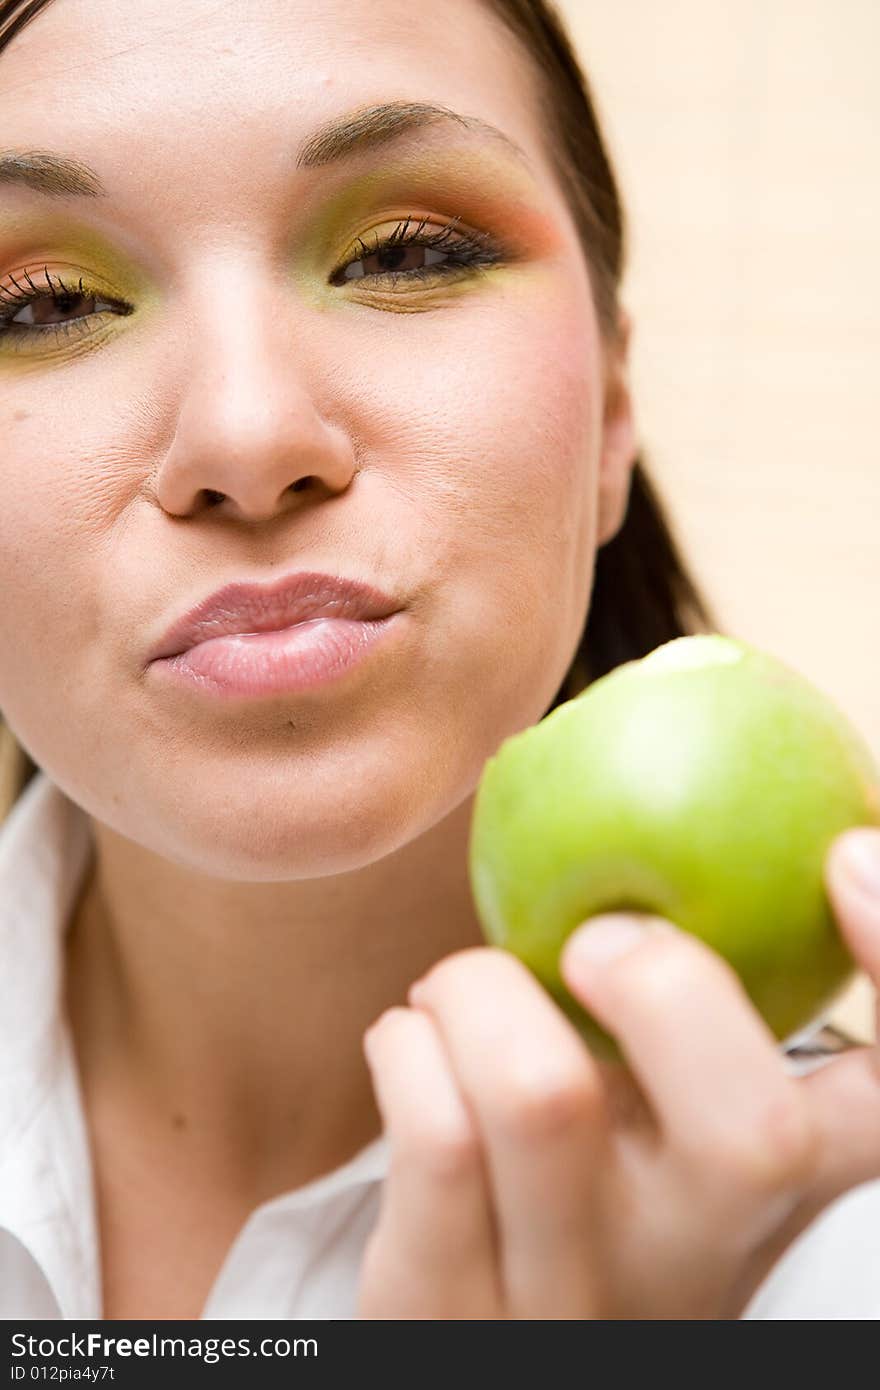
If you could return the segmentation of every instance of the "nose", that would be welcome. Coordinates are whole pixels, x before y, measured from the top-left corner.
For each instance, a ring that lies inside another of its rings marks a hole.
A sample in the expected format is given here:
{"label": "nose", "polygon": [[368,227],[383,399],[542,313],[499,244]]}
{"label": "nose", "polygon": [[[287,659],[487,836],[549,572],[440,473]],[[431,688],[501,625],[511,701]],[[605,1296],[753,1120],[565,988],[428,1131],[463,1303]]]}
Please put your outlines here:
{"label": "nose", "polygon": [[323,417],[314,390],[322,384],[320,367],[311,352],[309,331],[298,334],[296,313],[289,312],[292,292],[271,284],[267,276],[248,275],[221,298],[211,286],[193,297],[182,358],[174,375],[177,404],[176,431],[155,480],[157,499],[165,511],[178,517],[213,508],[230,517],[253,522],[267,520],[292,507],[304,505],[301,493],[317,498],[335,495],[347,488],[355,471],[354,445],[344,429]]}

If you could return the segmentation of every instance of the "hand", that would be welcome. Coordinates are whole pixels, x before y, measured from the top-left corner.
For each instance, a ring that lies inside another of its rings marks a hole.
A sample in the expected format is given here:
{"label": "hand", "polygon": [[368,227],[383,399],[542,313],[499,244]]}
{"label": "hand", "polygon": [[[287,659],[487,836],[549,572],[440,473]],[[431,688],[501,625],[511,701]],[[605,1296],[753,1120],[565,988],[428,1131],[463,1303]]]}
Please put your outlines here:
{"label": "hand", "polygon": [[[617,1039],[628,1066],[595,1060],[566,1016],[515,956],[496,948],[463,949],[439,962],[412,988],[409,1007],[391,1007],[368,1032],[364,1042],[392,1155],[379,1216],[365,1252],[357,1316],[370,1319],[463,1319],[730,1318],[739,1316],[760,1282],[796,1235],[837,1195],[880,1174],[880,1058],[874,1048],[855,1049],[801,1079],[789,1075],[777,1044],[722,958],[663,919],[617,916],[593,919],[568,939],[560,961],[567,986]],[[856,831],[837,837],[826,860],[826,885],[840,927],[857,962],[880,984],[880,898],[860,889],[845,855],[849,842],[873,846],[880,875],[880,831]]]}

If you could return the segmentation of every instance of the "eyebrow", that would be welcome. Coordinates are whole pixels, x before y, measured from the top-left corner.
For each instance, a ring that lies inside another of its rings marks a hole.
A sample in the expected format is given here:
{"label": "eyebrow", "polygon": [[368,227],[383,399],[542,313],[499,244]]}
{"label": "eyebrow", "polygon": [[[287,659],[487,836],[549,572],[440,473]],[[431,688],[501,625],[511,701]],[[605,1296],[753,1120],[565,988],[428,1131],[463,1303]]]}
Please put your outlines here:
{"label": "eyebrow", "polygon": [[[296,168],[310,169],[325,166],[367,148],[381,147],[408,134],[442,122],[457,124],[467,130],[501,143],[529,168],[531,164],[523,149],[497,127],[477,117],[463,115],[449,108],[431,103],[397,101],[362,108],[327,123],[310,136],[300,149],[296,161]],[[49,196],[103,197],[107,195],[106,187],[97,173],[81,162],[45,151],[0,151],[0,185],[18,185]]]}
{"label": "eyebrow", "polygon": [[501,143],[529,168],[530,162],[523,149],[497,127],[477,117],[463,115],[447,107],[431,103],[398,101],[367,107],[327,123],[308,139],[300,150],[296,163],[297,168],[312,168],[322,166],[346,157],[366,147],[381,146],[412,132],[443,122],[457,124],[467,130]]}
{"label": "eyebrow", "polygon": [[78,161],[42,151],[0,151],[0,185],[20,185],[50,196],[64,196],[75,195],[89,197],[106,196],[106,190],[99,176],[92,170]]}

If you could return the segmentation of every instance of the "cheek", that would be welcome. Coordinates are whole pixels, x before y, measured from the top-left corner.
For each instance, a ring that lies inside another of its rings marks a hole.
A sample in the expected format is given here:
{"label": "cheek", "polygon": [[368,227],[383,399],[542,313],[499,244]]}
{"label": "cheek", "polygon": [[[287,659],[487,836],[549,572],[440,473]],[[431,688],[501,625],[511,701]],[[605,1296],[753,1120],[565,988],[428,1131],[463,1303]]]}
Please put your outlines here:
{"label": "cheek", "polygon": [[130,478],[123,479],[107,460],[108,423],[100,415],[100,395],[91,391],[88,398],[98,408],[71,412],[59,405],[59,393],[50,391],[44,380],[40,399],[10,412],[11,423],[0,463],[0,482],[4,503],[0,517],[0,592],[13,598],[0,606],[0,706],[14,725],[19,708],[28,722],[46,692],[58,716],[58,692],[64,692],[72,708],[77,704],[85,653],[92,651],[104,628],[101,610],[107,544],[129,495]]}
{"label": "cheek", "polygon": [[581,539],[590,513],[590,489],[599,449],[597,357],[587,320],[572,313],[569,305],[545,305],[542,312],[515,316],[512,323],[502,322],[495,333],[487,335],[481,362],[474,362],[467,394],[462,383],[462,398],[468,403],[465,425],[473,439],[475,457],[484,457],[491,466],[487,474],[473,474],[486,501],[487,541],[504,549],[511,562],[525,565],[565,563]]}
{"label": "cheek", "polygon": [[407,488],[417,514],[442,522],[445,508],[448,525],[434,541],[459,546],[465,557],[478,545],[503,550],[512,562],[553,545],[566,552],[583,541],[590,522],[601,441],[601,346],[587,283],[538,269],[519,269],[451,313],[388,317],[377,331],[368,326],[352,360],[362,364],[348,373],[339,395],[339,409],[352,402],[349,428],[361,441],[368,462],[396,486]]}
{"label": "cheek", "polygon": [[548,704],[567,669],[583,626],[590,591],[595,543],[597,474],[601,443],[601,349],[589,287],[574,277],[533,269],[517,269],[495,293],[477,296],[472,307],[459,304],[454,313],[414,317],[360,360],[383,365],[373,380],[377,409],[363,415],[374,423],[374,435],[367,440],[369,462],[400,492],[407,505],[407,531],[432,562],[437,600],[432,619],[455,643],[455,667],[462,684],[487,679],[487,667],[499,662],[538,708],[549,683]]}

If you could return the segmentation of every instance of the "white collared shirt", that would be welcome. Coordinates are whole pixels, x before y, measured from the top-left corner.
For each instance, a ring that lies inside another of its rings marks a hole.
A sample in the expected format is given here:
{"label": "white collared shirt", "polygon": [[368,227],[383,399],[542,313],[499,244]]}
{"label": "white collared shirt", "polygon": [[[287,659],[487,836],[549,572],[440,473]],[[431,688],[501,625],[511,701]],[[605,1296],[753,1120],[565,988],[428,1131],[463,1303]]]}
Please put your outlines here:
{"label": "white collared shirt", "polygon": [[[72,1044],[63,1004],[63,935],[90,859],[91,835],[87,816],[41,770],[35,775],[0,828],[0,1319],[98,1320],[102,1315],[99,1247],[90,1152]],[[233,1242],[201,1312],[202,1319],[353,1319],[360,1265],[366,1240],[376,1221],[389,1155],[384,1134],[334,1171],[257,1207]],[[880,1319],[880,1182],[872,1182],[841,1198],[792,1246],[754,1298],[745,1317],[768,1319]]]}

